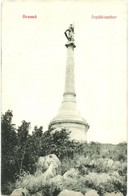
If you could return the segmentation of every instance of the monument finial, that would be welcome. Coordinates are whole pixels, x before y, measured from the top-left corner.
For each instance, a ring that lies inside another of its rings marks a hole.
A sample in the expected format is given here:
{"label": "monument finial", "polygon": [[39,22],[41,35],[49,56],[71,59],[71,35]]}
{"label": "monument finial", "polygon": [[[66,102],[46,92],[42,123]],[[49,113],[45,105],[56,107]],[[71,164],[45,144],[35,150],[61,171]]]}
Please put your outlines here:
{"label": "monument finial", "polygon": [[68,40],[68,41],[72,42],[73,41],[74,43],[74,28],[73,24],[70,24],[69,28],[64,32],[66,37]]}

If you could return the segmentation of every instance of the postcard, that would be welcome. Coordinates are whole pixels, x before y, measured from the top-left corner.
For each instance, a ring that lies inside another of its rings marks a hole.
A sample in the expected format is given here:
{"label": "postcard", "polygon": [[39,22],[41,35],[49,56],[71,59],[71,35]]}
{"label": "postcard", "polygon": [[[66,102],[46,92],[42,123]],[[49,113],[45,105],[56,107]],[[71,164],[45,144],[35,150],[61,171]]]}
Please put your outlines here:
{"label": "postcard", "polygon": [[61,0],[40,0],[36,1],[26,0],[11,0],[1,2],[1,18],[2,26],[1,31],[2,35],[1,39],[2,47],[1,51],[2,61],[1,65],[2,69],[2,104],[1,133],[1,195],[30,195],[65,196],[78,195],[109,196],[115,195],[126,196],[127,190],[126,182],[127,160],[127,59],[127,2],[124,0],[68,0],[65,1]]}

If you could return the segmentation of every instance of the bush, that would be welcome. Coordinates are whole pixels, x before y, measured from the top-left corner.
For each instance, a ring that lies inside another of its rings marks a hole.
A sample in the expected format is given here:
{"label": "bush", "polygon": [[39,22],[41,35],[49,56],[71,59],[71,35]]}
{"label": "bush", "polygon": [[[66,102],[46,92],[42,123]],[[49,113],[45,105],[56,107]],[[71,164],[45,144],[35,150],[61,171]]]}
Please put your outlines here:
{"label": "bush", "polygon": [[85,177],[79,176],[72,178],[66,178],[63,183],[64,189],[72,190],[78,192],[76,191],[83,193],[84,194],[87,190],[88,187],[86,185],[85,187],[84,178]]}
{"label": "bush", "polygon": [[22,175],[19,176],[19,178],[16,182],[16,188],[25,188],[32,194],[37,193],[35,192],[40,192],[45,193],[46,196],[53,196],[58,194],[63,188],[63,177],[59,175],[54,177],[55,178],[50,178],[50,179],[45,177],[43,174],[38,174],[37,176],[37,172],[35,175],[28,174],[30,173],[23,172]]}
{"label": "bush", "polygon": [[8,183],[2,184],[1,188],[2,194],[4,191],[4,195],[8,195],[12,193],[12,191],[16,188],[16,184],[10,181],[6,182]]}

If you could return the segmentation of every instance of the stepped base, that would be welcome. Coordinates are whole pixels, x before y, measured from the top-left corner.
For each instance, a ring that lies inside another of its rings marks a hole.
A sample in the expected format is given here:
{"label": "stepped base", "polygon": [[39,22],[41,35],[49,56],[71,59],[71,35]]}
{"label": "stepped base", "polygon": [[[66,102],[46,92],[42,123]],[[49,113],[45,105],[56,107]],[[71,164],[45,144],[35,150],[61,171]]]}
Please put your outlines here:
{"label": "stepped base", "polygon": [[[49,125],[49,129],[65,128],[72,132],[70,134],[70,139],[74,139],[80,141],[86,141],[87,139],[86,132],[88,131],[89,127],[89,126],[85,119],[81,117],[79,111],[75,108],[73,107],[72,109],[71,104],[67,103],[63,103],[57,116],[51,121]],[[74,106],[76,106],[76,103],[73,103]],[[66,104],[69,106],[67,108],[65,105]]]}

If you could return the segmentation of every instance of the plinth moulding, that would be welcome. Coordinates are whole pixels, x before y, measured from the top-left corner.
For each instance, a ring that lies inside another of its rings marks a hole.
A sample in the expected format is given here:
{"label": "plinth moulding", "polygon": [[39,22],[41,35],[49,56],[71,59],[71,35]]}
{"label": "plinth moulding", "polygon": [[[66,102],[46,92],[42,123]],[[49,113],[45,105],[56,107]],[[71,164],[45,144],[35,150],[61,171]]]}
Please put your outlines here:
{"label": "plinth moulding", "polygon": [[63,95],[63,100],[60,108],[58,113],[56,117],[52,119],[49,125],[49,130],[52,130],[58,128],[67,128],[70,132],[71,130],[70,138],[73,139],[78,140],[82,140],[86,141],[87,139],[86,134],[89,128],[89,124],[87,122],[81,115],[77,108],[76,98],[75,87],[74,67],[74,48],[76,47],[74,41],[74,27],[71,23],[70,26],[65,32],[64,31],[66,37],[68,40],[67,44],[65,44],[65,45],[67,49],[67,59],[66,66],[65,83],[65,87]]}

